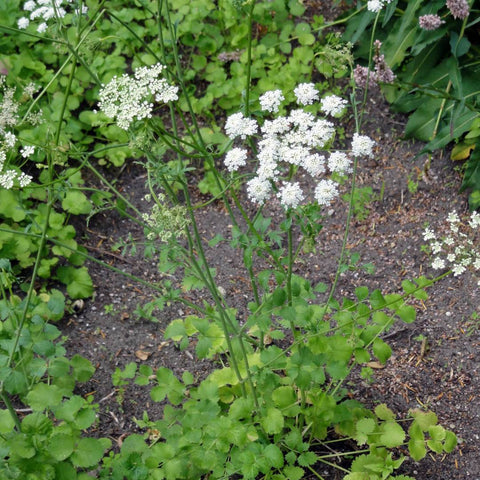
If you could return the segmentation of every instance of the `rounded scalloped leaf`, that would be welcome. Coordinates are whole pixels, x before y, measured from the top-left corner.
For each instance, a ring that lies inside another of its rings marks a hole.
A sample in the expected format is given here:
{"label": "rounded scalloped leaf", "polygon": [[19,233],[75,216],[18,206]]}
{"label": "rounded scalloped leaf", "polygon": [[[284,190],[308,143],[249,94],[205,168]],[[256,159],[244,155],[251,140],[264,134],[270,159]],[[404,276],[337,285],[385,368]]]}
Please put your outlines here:
{"label": "rounded scalloped leaf", "polygon": [[71,461],[74,466],[86,468],[97,466],[104,454],[104,450],[110,447],[111,443],[109,439],[81,438],[77,444],[74,451],[71,456]]}

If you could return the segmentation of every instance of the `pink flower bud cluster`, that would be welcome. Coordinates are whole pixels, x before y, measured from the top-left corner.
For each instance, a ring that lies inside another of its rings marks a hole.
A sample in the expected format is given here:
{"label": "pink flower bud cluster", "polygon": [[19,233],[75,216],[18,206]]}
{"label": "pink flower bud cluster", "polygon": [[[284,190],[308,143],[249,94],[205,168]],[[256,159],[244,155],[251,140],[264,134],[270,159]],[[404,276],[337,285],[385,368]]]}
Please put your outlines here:
{"label": "pink flower bud cluster", "polygon": [[368,68],[357,65],[354,71],[354,77],[356,85],[360,88],[366,88],[368,77],[368,87],[370,88],[379,84],[380,83],[393,83],[395,76],[393,72],[386,62],[383,54],[380,54],[380,50],[382,43],[377,39],[374,44],[375,48],[375,53],[373,58],[374,66],[374,70],[370,72]]}

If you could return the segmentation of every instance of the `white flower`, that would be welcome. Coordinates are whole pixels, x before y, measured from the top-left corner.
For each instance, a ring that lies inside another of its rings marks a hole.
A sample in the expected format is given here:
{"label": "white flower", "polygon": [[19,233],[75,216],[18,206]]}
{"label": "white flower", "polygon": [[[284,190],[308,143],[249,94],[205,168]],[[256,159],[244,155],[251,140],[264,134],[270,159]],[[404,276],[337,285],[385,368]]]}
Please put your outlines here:
{"label": "white flower", "polygon": [[442,250],[442,245],[440,241],[435,241],[431,243],[432,252],[435,254],[440,253]]}
{"label": "white flower", "polygon": [[24,146],[20,151],[21,154],[23,158],[28,158],[34,153],[35,149],[35,147],[33,146]]}
{"label": "white flower", "polygon": [[14,181],[17,175],[15,171],[16,170],[9,170],[2,174],[0,176],[0,186],[1,186],[7,190],[12,188],[14,183]]}
{"label": "white flower", "polygon": [[473,229],[477,227],[480,227],[480,214],[477,212],[475,211],[471,213],[471,216],[469,222],[468,222],[471,228]]}
{"label": "white flower", "polygon": [[269,180],[267,179],[276,180],[279,174],[277,162],[273,160],[265,160],[261,161],[257,170],[257,177],[262,180]]}
{"label": "white flower", "polygon": [[32,177],[22,172],[18,179],[20,186],[21,187],[25,187],[31,183],[32,179]]}
{"label": "white flower", "polygon": [[271,186],[269,181],[256,177],[247,182],[247,192],[249,197],[252,201],[256,203],[263,204],[270,195],[271,190]]}
{"label": "white flower", "polygon": [[317,176],[325,172],[325,157],[317,153],[315,153],[307,156],[303,159],[302,166],[309,174],[313,176]]}
{"label": "white flower", "polygon": [[373,147],[375,144],[375,142],[367,136],[361,135],[354,133],[351,147],[352,151],[352,155],[357,157],[364,156],[373,156]]}
{"label": "white flower", "polygon": [[316,100],[318,100],[319,96],[318,92],[315,87],[313,83],[301,83],[294,89],[294,93],[297,99],[298,103],[304,105],[308,105],[312,104]]}
{"label": "white flower", "polygon": [[318,184],[315,190],[314,195],[316,200],[319,205],[324,205],[324,206],[328,205],[338,196],[338,192],[337,185],[333,180],[327,179],[322,179]]}
{"label": "white flower", "polygon": [[328,162],[328,167],[330,171],[342,174],[348,173],[352,172],[351,161],[345,153],[336,151],[331,153]]}
{"label": "white flower", "polygon": [[305,131],[315,124],[315,118],[312,114],[301,109],[293,109],[290,113],[288,120],[301,131]]}
{"label": "white flower", "polygon": [[475,260],[473,261],[472,265],[476,270],[480,270],[480,255],[477,254],[477,256]]}
{"label": "white flower", "polygon": [[6,154],[4,150],[0,150],[0,173],[3,169],[3,168],[6,158]]}
{"label": "white flower", "polygon": [[448,236],[450,237],[446,237],[444,240],[445,245],[452,246],[455,242],[456,241],[452,238],[454,237]]}
{"label": "white flower", "polygon": [[449,253],[446,258],[447,258],[447,261],[451,263],[454,263],[456,259],[456,255],[453,253]]}
{"label": "white flower", "polygon": [[296,208],[299,204],[304,198],[304,195],[302,191],[298,182],[292,183],[284,183],[280,189],[277,195],[280,199],[282,206],[287,209],[290,208]]}
{"label": "white flower", "polygon": [[242,166],[246,165],[247,151],[243,149],[239,148],[232,148],[226,155],[224,162],[227,169],[231,172],[238,170]]}
{"label": "white flower", "polygon": [[228,136],[232,139],[234,139],[239,136],[244,139],[248,136],[253,135],[257,132],[258,126],[255,120],[244,117],[243,113],[239,112],[229,116],[226,122],[225,126],[225,130]]}
{"label": "white flower", "polygon": [[19,29],[26,29],[29,25],[30,22],[28,18],[24,17],[23,17],[18,20],[17,25]]}
{"label": "white flower", "polygon": [[9,148],[13,148],[15,144],[16,140],[16,136],[12,133],[10,132],[6,132],[4,135],[4,142],[8,149]]}
{"label": "white flower", "polygon": [[431,240],[435,240],[435,234],[431,228],[427,227],[426,227],[423,234],[423,239],[426,241]]}
{"label": "white flower", "polygon": [[285,99],[283,95],[281,90],[271,90],[273,91],[268,91],[261,95],[259,99],[262,110],[265,110],[271,112],[278,112],[279,107],[282,101]]}
{"label": "white flower", "polygon": [[453,266],[452,269],[454,276],[458,276],[465,272],[466,271],[466,267],[464,265],[460,264],[457,264]]}
{"label": "white flower", "polygon": [[283,145],[280,151],[280,155],[282,160],[293,165],[300,166],[303,162],[306,157],[310,155],[308,148],[301,146],[295,145],[297,146],[290,147],[287,145]]}
{"label": "white flower", "polygon": [[334,116],[339,114],[343,111],[347,104],[347,101],[335,95],[331,95],[324,97],[321,101],[321,110],[325,113],[329,115]]}
{"label": "white flower", "polygon": [[261,128],[262,133],[268,136],[273,136],[280,135],[289,131],[291,127],[291,123],[287,118],[283,117],[279,117],[271,121],[267,119]]}
{"label": "white flower", "polygon": [[37,28],[37,32],[40,33],[44,33],[47,29],[48,26],[46,22],[42,22]]}
{"label": "white flower", "polygon": [[314,123],[311,128],[307,133],[306,139],[302,140],[312,147],[323,148],[327,142],[331,140],[335,132],[334,125],[330,122],[326,120],[322,119],[317,119]]}
{"label": "white flower", "polygon": [[445,261],[442,259],[438,257],[432,262],[432,268],[436,270],[443,269],[445,268]]}
{"label": "white flower", "polygon": [[24,4],[23,9],[25,11],[32,11],[36,8],[37,8],[36,2],[33,0],[29,0]]}
{"label": "white flower", "polygon": [[158,76],[164,68],[161,64],[157,64],[150,67],[141,67],[135,70],[133,77],[125,74],[119,78],[115,76],[107,85],[103,85],[99,95],[100,99],[99,104],[99,108],[109,117],[116,120],[119,127],[123,129],[127,130],[132,122],[136,120],[141,120],[152,116],[153,103],[149,101],[153,95],[157,102],[167,103],[178,99],[177,95],[178,87],[169,85],[165,79],[159,79]]}
{"label": "white flower", "polygon": [[260,141],[259,141],[258,145],[259,149],[258,156],[259,161],[276,161],[279,157],[280,149],[282,145],[280,141],[276,138],[267,136],[267,137]]}
{"label": "white flower", "polygon": [[460,220],[456,211],[454,209],[453,211],[449,213],[447,217],[447,221],[450,223],[458,223]]}
{"label": "white flower", "polygon": [[367,3],[367,8],[370,12],[377,13],[383,8],[384,4],[385,3],[381,0],[369,0]]}

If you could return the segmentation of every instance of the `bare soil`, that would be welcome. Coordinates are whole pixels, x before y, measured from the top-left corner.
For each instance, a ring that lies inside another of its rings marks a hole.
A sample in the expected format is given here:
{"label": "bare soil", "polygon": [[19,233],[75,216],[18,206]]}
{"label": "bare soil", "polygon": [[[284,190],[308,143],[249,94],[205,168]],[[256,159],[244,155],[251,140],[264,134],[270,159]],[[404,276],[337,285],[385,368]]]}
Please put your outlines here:
{"label": "bare soil", "polygon": [[[418,463],[407,459],[401,471],[422,480],[480,479],[479,444],[480,384],[477,355],[480,342],[480,320],[473,317],[474,312],[480,313],[480,291],[474,277],[465,275],[460,277],[448,277],[429,289],[429,299],[420,305],[416,323],[396,325],[386,340],[393,348],[393,355],[384,368],[376,369],[374,383],[368,383],[353,374],[349,386],[354,397],[371,406],[384,402],[402,418],[410,408],[427,407],[435,411],[441,424],[455,431],[461,441],[453,454],[428,458]],[[368,105],[364,132],[377,140],[375,158],[359,164],[358,187],[372,187],[374,194],[370,202],[364,206],[364,218],[353,220],[348,240],[349,251],[360,253],[362,264],[371,262],[376,266],[374,274],[367,275],[360,269],[341,274],[338,296],[350,296],[356,286],[364,285],[387,292],[399,292],[402,279],[435,274],[428,266],[428,258],[421,252],[423,228],[427,222],[434,228],[444,224],[447,213],[455,208],[460,215],[468,213],[467,196],[458,192],[462,179],[447,154],[437,153],[432,157],[428,174],[423,173],[426,157],[416,157],[423,145],[415,142],[399,140],[406,119],[389,113],[388,106],[379,96]],[[180,352],[172,342],[164,340],[164,331],[169,322],[186,314],[184,306],[172,305],[155,314],[155,321],[139,319],[134,312],[136,308],[153,299],[154,292],[92,262],[90,269],[96,288],[95,296],[79,311],[65,318],[61,327],[68,338],[67,349],[91,359],[97,369],[93,379],[81,388],[82,395],[93,395],[100,408],[97,436],[109,436],[119,445],[125,436],[139,430],[134,421],[146,410],[152,420],[161,414],[161,408],[150,400],[148,389],[130,386],[123,392],[111,384],[111,376],[117,367],[122,368],[130,362],[145,363],[155,368],[166,366],[179,375],[187,369],[200,381],[211,371],[212,365],[206,361],[198,361],[191,350]],[[140,250],[136,256],[124,256],[111,248],[120,238],[127,239],[129,234],[141,242],[143,233],[138,226],[114,212],[96,215],[84,229],[83,243],[93,255],[117,268],[153,282],[161,280],[155,260],[144,260]],[[333,206],[320,235],[318,252],[301,257],[296,266],[297,271],[314,282],[330,283],[336,270],[346,218],[346,204],[340,201]],[[224,242],[210,252],[219,283],[238,306],[245,306],[250,299],[241,257]],[[145,211],[145,171],[135,164],[127,164],[117,179],[117,186],[141,211]],[[207,241],[218,233],[228,238],[230,233],[228,217],[221,203],[211,203],[200,215],[201,231]],[[318,472],[331,480],[338,477],[320,467]],[[419,184],[415,192],[408,190],[408,179]],[[272,205],[271,214],[281,215],[280,206]]]}

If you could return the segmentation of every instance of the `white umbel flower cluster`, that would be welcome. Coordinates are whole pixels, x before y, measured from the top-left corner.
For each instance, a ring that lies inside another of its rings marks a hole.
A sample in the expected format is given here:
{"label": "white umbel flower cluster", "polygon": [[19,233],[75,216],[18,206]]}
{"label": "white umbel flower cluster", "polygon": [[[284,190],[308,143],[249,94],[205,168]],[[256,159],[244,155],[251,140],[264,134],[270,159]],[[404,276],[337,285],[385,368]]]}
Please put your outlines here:
{"label": "white umbel flower cluster", "polygon": [[[272,119],[265,119],[260,127],[255,120],[246,117],[241,113],[235,113],[227,119],[225,129],[228,136],[233,140],[240,138],[244,140],[260,131],[257,139],[256,166],[255,176],[247,184],[247,193],[251,201],[258,204],[263,204],[275,194],[285,209],[296,208],[307,198],[299,183],[292,180],[292,176],[298,171],[305,173],[314,178],[318,185],[313,195],[319,205],[326,206],[339,195],[338,186],[334,180],[325,177],[332,173],[344,175],[352,172],[352,161],[347,153],[338,151],[328,152],[335,134],[335,127],[332,122],[299,108],[293,108],[285,115],[278,115]],[[232,173],[247,164],[247,151],[235,145],[226,155],[224,160],[226,168]],[[330,115],[336,115],[346,108],[346,100],[331,94],[321,101],[320,110]],[[301,84],[294,91],[300,105],[309,105],[318,99],[318,92],[313,84]],[[359,156],[371,155],[374,142],[366,136],[355,135],[352,144],[352,154]],[[259,96],[263,110],[274,111],[284,99],[282,92],[275,90]]]}
{"label": "white umbel flower cluster", "polygon": [[391,0],[369,0],[367,3],[367,8],[370,12],[377,13],[383,9],[385,5],[391,2]]}
{"label": "white umbel flower cluster", "polygon": [[[6,189],[10,189],[17,185],[20,187],[25,187],[31,183],[32,177],[22,172],[17,168],[12,168],[14,160],[19,157],[16,148],[18,140],[16,135],[10,130],[15,128],[20,122],[19,110],[22,104],[15,99],[16,88],[6,86],[6,77],[0,74],[0,187]],[[23,159],[27,159],[35,153],[35,146],[25,145],[20,148],[20,154]],[[30,98],[36,90],[35,85],[29,84],[23,90],[23,97]]]}
{"label": "white umbel flower cluster", "polygon": [[309,105],[313,104],[313,102],[318,100],[319,94],[317,90],[314,85],[315,84],[309,83],[301,83],[293,90],[299,104],[304,105]]}
{"label": "white umbel flower cluster", "polygon": [[98,106],[109,117],[116,120],[118,126],[127,131],[133,121],[152,117],[152,113],[154,105],[153,101],[160,103],[168,103],[178,99],[178,87],[170,85],[164,78],[158,78],[165,67],[159,63],[150,67],[141,67],[136,69],[133,76],[125,74],[120,77],[114,77],[107,85],[103,85],[99,94],[100,100]]}
{"label": "white umbel flower cluster", "polygon": [[[456,211],[451,211],[447,217],[447,228],[444,236],[440,237],[429,227],[425,228],[423,238],[427,242],[434,257],[432,261],[432,268],[439,270],[450,268],[455,276],[459,276],[468,270],[474,272],[480,272],[480,251],[479,247],[480,223],[480,214],[477,212],[472,212],[469,218],[462,220]],[[478,284],[480,287],[480,279]]]}
{"label": "white umbel flower cluster", "polygon": [[285,99],[281,90],[274,90],[272,91],[268,91],[259,98],[259,100],[262,110],[275,113],[278,112],[281,102]]}
{"label": "white umbel flower cluster", "polygon": [[321,110],[328,115],[335,116],[339,115],[343,112],[347,105],[347,101],[339,96],[334,95],[330,95],[325,97],[321,101]]}
{"label": "white umbel flower cluster", "polygon": [[64,18],[67,13],[72,13],[76,15],[83,14],[83,15],[87,14],[88,9],[84,2],[80,11],[79,2],[76,0],[27,0],[23,6],[24,16],[17,21],[17,25],[19,29],[24,29],[28,28],[31,22],[39,22],[36,29],[38,33],[44,33],[48,27],[48,21]]}

